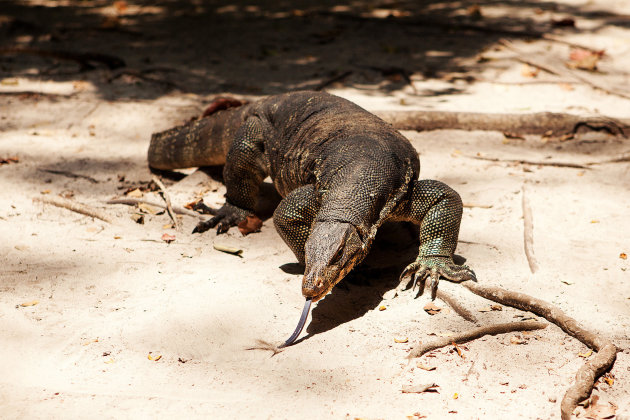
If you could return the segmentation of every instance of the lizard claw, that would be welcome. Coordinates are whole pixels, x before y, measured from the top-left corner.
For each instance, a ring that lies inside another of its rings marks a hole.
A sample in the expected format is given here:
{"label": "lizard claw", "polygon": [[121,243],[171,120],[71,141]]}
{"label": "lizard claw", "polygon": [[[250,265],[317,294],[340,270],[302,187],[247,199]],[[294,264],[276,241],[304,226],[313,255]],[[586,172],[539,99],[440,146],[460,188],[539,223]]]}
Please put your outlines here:
{"label": "lizard claw", "polygon": [[194,229],[192,233],[202,233],[216,226],[217,230],[217,234],[219,234],[227,232],[231,226],[235,226],[246,219],[248,212],[245,210],[233,205],[226,203],[217,211],[215,216],[208,220],[199,222]]}
{"label": "lizard claw", "polygon": [[426,280],[430,277],[431,298],[433,301],[436,297],[440,276],[450,281],[458,283],[468,280],[477,281],[475,273],[467,266],[463,265],[460,266],[455,264],[450,257],[436,256],[428,256],[419,258],[404,269],[400,277],[401,282],[406,276],[411,275],[412,285],[412,290],[415,290],[416,283],[419,287],[418,296],[422,295],[424,291]]}

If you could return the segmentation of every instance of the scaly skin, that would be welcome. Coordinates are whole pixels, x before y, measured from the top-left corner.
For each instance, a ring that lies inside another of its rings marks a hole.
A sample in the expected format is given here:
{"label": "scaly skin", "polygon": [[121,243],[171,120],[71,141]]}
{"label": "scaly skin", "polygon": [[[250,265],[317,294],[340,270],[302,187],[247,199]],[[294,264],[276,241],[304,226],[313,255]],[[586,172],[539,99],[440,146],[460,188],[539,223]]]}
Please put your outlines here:
{"label": "scaly skin", "polygon": [[253,214],[260,185],[265,177],[270,176],[283,199],[274,214],[274,223],[280,235],[301,262],[306,265],[302,286],[303,295],[315,301],[322,298],[355,266],[367,255],[378,228],[387,220],[412,221],[420,226],[420,246],[418,258],[405,269],[402,276],[410,275],[421,284],[430,276],[434,296],[440,276],[452,281],[476,280],[474,274],[468,267],[454,264],[452,258],[457,242],[462,210],[461,200],[455,191],[437,181],[417,180],[420,165],[417,154],[407,139],[382,120],[347,100],[321,92],[296,92],[266,98],[260,101],[216,113],[189,124],[153,135],[149,152],[149,166],[159,169],[225,164],[226,203],[213,218],[199,224],[194,232],[202,232],[215,227],[220,234]]}

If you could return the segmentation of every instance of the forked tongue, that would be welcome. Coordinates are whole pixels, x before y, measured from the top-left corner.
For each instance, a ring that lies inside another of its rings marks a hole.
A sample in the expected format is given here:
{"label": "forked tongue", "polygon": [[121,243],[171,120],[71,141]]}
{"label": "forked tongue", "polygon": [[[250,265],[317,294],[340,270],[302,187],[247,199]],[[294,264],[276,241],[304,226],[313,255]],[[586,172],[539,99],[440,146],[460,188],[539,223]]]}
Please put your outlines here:
{"label": "forked tongue", "polygon": [[287,340],[277,348],[283,348],[292,345],[300,334],[306,322],[309,313],[312,300],[311,298],[306,298],[305,304],[300,318],[298,324],[295,329],[293,333]]}

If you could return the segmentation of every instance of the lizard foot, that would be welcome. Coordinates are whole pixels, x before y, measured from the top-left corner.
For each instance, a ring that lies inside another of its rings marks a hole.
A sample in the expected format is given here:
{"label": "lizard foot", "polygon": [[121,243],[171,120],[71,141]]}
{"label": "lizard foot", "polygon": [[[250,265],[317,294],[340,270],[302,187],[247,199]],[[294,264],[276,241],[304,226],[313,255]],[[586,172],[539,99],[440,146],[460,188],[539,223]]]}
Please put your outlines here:
{"label": "lizard foot", "polygon": [[192,233],[202,233],[216,226],[218,235],[219,234],[227,232],[231,226],[235,226],[247,218],[249,212],[236,206],[226,203],[216,212],[216,215],[208,220],[200,222],[197,224]]}
{"label": "lizard foot", "polygon": [[436,297],[440,275],[450,281],[459,283],[468,280],[477,281],[475,273],[466,265],[456,265],[450,257],[438,256],[427,256],[423,257],[418,257],[417,260],[407,266],[402,273],[400,277],[401,282],[407,276],[411,276],[413,291],[418,284],[419,288],[419,295],[423,294],[427,278],[431,278],[431,298],[433,301]]}

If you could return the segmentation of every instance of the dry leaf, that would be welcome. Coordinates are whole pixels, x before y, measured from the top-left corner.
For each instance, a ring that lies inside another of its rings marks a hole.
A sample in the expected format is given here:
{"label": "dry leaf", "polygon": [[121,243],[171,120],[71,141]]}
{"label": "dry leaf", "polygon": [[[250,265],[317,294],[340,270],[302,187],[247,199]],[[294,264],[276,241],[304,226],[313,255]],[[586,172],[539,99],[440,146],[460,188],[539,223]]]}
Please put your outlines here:
{"label": "dry leaf", "polygon": [[17,163],[19,162],[19,158],[17,156],[14,156],[10,157],[5,157],[7,158],[0,157],[0,165],[13,163]]}
{"label": "dry leaf", "polygon": [[163,357],[160,355],[153,355],[152,352],[149,352],[147,358],[152,361],[157,361],[161,359]]}
{"label": "dry leaf", "polygon": [[52,191],[49,189],[47,189],[40,192],[43,195],[49,194]]}
{"label": "dry leaf", "polygon": [[432,302],[430,302],[426,304],[423,309],[430,315],[434,315],[440,312],[442,308],[439,307]]}
{"label": "dry leaf", "polygon": [[597,220],[591,220],[590,223],[592,224],[594,224],[601,223]]}
{"label": "dry leaf", "polygon": [[412,385],[408,386],[403,386],[401,390],[404,393],[413,393],[434,392],[438,392],[435,388],[440,386],[434,383],[429,383],[431,384]]}
{"label": "dry leaf", "polygon": [[143,195],[142,191],[138,188],[135,189],[130,191],[125,194],[129,197],[136,198],[141,198]]}
{"label": "dry leaf", "polygon": [[395,337],[394,340],[394,342],[399,343],[406,343],[408,342],[408,338],[406,337]]}
{"label": "dry leaf", "polygon": [[98,342],[99,341],[97,337],[96,339],[89,340],[84,342],[80,345],[85,346],[86,346],[92,343]]}
{"label": "dry leaf", "polygon": [[111,358],[106,361],[103,362],[107,364],[111,364],[115,363],[115,360],[113,358]]}
{"label": "dry leaf", "polygon": [[454,399],[458,399],[459,397],[458,393],[454,393],[453,398]]}
{"label": "dry leaf", "polygon": [[493,304],[490,306],[493,311],[502,311],[502,306],[498,304]]}
{"label": "dry leaf", "polygon": [[383,311],[387,309],[387,307],[383,305],[382,305],[378,307],[379,311]]}
{"label": "dry leaf", "polygon": [[516,345],[525,344],[526,342],[527,341],[522,338],[517,336],[512,336],[510,339],[510,343]]}
{"label": "dry leaf", "polygon": [[242,235],[244,236],[250,233],[259,231],[263,224],[261,219],[254,215],[248,215],[245,220],[238,224],[238,228]]}
{"label": "dry leaf", "polygon": [[429,366],[425,365],[420,362],[419,362],[415,365],[419,368],[423,370],[430,371],[436,370],[436,367],[434,366]]}
{"label": "dry leaf", "polygon": [[114,235],[116,236],[112,237],[116,240],[122,239],[122,237],[118,235]]}
{"label": "dry leaf", "polygon": [[578,356],[583,358],[587,358],[591,356],[593,352],[592,349],[589,349],[589,351],[585,353],[578,353]]}
{"label": "dry leaf", "polygon": [[597,69],[597,65],[599,60],[604,54],[604,50],[596,51],[592,51],[580,48],[575,48],[570,52],[569,60],[566,64],[569,68],[586,70],[593,71]]}
{"label": "dry leaf", "polygon": [[521,75],[524,77],[530,78],[534,78],[538,75],[540,70],[538,67],[534,67],[524,63],[521,68]]}
{"label": "dry leaf", "polygon": [[144,215],[139,213],[135,213],[131,215],[131,219],[135,221],[136,223],[140,224],[144,224]]}
{"label": "dry leaf", "polygon": [[142,212],[147,213],[153,215],[155,215],[161,212],[162,212],[162,210],[158,208],[145,203],[138,203],[138,209]]}
{"label": "dry leaf", "polygon": [[465,356],[458,345],[454,342],[452,342],[452,344],[457,353],[461,358],[465,358]]}
{"label": "dry leaf", "polygon": [[167,223],[169,224],[164,224],[162,227],[162,229],[170,229],[174,228],[174,224],[172,223]]}
{"label": "dry leaf", "polygon": [[25,302],[20,304],[21,307],[27,307],[36,305],[40,302],[37,300],[32,300],[34,301]]}
{"label": "dry leaf", "polygon": [[203,202],[203,199],[199,199],[188,203],[184,205],[184,208],[191,210],[195,210],[195,206]]}
{"label": "dry leaf", "polygon": [[165,233],[161,236],[161,239],[167,243],[171,243],[171,242],[175,241],[176,238],[175,235],[172,235]]}
{"label": "dry leaf", "polygon": [[238,248],[230,247],[218,244],[213,244],[213,248],[216,250],[227,253],[242,257],[243,250]]}
{"label": "dry leaf", "polygon": [[620,252],[619,258],[622,259],[626,260],[627,258],[627,254],[623,252],[621,254]]}

